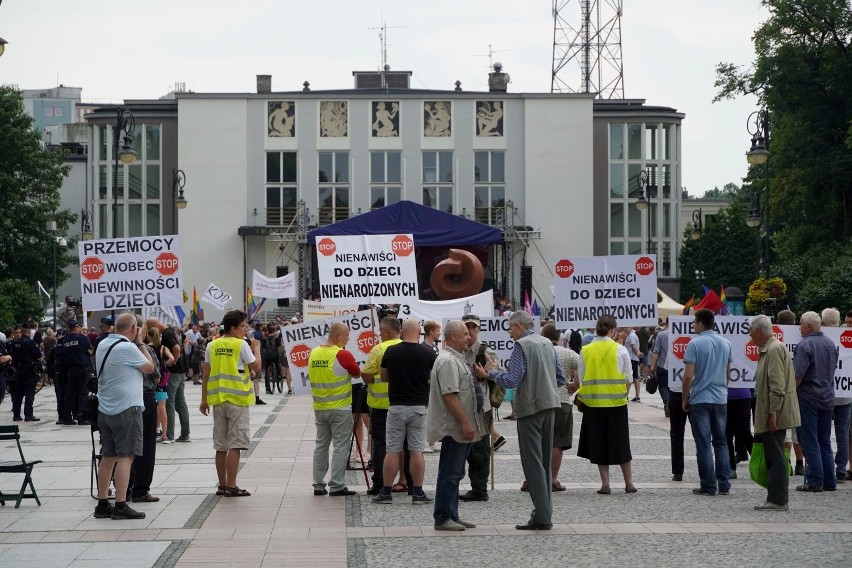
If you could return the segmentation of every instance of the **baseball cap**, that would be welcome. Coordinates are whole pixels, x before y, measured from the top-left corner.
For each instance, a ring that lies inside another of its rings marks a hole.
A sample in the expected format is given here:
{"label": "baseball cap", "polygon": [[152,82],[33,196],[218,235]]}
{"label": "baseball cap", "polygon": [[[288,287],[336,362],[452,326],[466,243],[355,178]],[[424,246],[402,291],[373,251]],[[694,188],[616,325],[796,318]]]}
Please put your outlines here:
{"label": "baseball cap", "polygon": [[295,324],[299,323],[299,319],[295,316],[291,318],[290,323]]}
{"label": "baseball cap", "polygon": [[72,319],[70,320],[68,320],[67,324],[69,328],[75,328],[79,326],[79,324],[76,320]]}
{"label": "baseball cap", "polygon": [[462,321],[466,324],[470,323],[474,324],[478,327],[480,327],[480,317],[475,314],[467,314],[462,317]]}
{"label": "baseball cap", "polygon": [[110,317],[104,317],[102,318],[101,319],[101,325],[113,326],[114,324],[113,319]]}

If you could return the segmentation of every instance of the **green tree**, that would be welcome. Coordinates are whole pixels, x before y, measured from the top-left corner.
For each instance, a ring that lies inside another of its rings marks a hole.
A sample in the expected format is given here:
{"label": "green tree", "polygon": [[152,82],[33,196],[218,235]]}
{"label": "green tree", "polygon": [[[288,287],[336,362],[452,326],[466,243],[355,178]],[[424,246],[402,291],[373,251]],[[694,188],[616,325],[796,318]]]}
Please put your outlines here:
{"label": "green tree", "polygon": [[[9,86],[0,86],[0,183],[0,206],[2,210],[0,217],[0,284],[4,280],[16,280],[12,285],[0,286],[0,294],[21,292],[20,282],[25,283],[34,294],[37,280],[47,285],[53,282],[53,249],[55,236],[47,231],[47,221],[56,221],[57,228],[56,235],[67,235],[69,224],[76,222],[76,216],[67,210],[59,210],[60,200],[59,190],[69,169],[63,162],[60,153],[43,148],[39,135],[34,129],[32,118],[25,113],[21,92]],[[57,249],[57,282],[61,283],[66,278],[62,269],[74,261],[66,249]],[[24,298],[2,297],[2,302],[22,302]]]}
{"label": "green tree", "polygon": [[43,309],[41,299],[28,283],[17,279],[2,279],[0,283],[0,329],[4,330],[15,323],[20,323],[30,320],[39,322],[43,314]]}
{"label": "green tree", "polygon": [[733,183],[727,183],[722,188],[714,187],[714,189],[706,191],[703,197],[705,199],[719,199],[732,201],[740,193],[740,187]]}
{"label": "green tree", "polygon": [[699,292],[700,284],[695,278],[695,270],[704,271],[703,283],[718,290],[720,286],[737,286],[745,292],[756,276],[760,254],[757,230],[746,225],[747,210],[740,198],[734,200],[730,206],[720,210],[718,214],[706,220],[700,238],[694,240],[690,238],[691,227],[686,228],[680,256],[682,301]]}

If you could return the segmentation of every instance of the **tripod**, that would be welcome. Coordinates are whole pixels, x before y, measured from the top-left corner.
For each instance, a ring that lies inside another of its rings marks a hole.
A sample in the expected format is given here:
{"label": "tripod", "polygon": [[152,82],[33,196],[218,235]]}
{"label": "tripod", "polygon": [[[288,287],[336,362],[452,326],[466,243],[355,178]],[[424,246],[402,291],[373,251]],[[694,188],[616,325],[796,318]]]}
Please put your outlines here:
{"label": "tripod", "polygon": [[[367,467],[363,457],[360,437],[357,434],[358,422],[357,419],[353,425],[352,435],[350,441],[349,453],[351,457],[353,443],[357,448],[360,464],[360,468],[357,464],[353,466],[350,459],[347,464],[347,470],[359,470],[363,471],[366,486],[370,488],[370,482],[367,473]],[[361,385],[353,385],[353,397],[354,409],[359,410],[366,394],[366,389],[361,387]],[[357,412],[356,416],[361,412]]]}

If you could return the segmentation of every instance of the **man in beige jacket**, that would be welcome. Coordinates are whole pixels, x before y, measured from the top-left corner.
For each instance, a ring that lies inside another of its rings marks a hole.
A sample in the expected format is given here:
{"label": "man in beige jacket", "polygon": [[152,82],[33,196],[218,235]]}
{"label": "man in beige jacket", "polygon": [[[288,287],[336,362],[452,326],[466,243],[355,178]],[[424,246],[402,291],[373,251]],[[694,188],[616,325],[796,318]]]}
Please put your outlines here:
{"label": "man in beige jacket", "polygon": [[755,506],[755,510],[788,511],[788,478],[789,458],[785,458],[784,449],[784,441],[787,429],[798,427],[801,423],[793,362],[786,347],[774,338],[771,321],[767,316],[759,315],[751,318],[749,334],[752,340],[759,348],[759,359],[756,371],[755,435],[760,437],[763,444],[768,475],[767,498],[765,503]]}

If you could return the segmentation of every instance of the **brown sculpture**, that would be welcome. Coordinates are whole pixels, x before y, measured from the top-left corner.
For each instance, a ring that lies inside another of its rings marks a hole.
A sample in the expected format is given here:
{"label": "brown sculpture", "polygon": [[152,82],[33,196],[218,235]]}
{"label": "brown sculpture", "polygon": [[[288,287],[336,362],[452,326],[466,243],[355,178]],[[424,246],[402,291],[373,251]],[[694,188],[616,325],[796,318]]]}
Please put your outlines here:
{"label": "brown sculpture", "polygon": [[458,249],[449,249],[449,258],[438,263],[433,270],[430,279],[431,288],[441,299],[448,300],[471,296],[480,292],[484,281],[484,269],[479,259],[473,254],[467,251]]}

